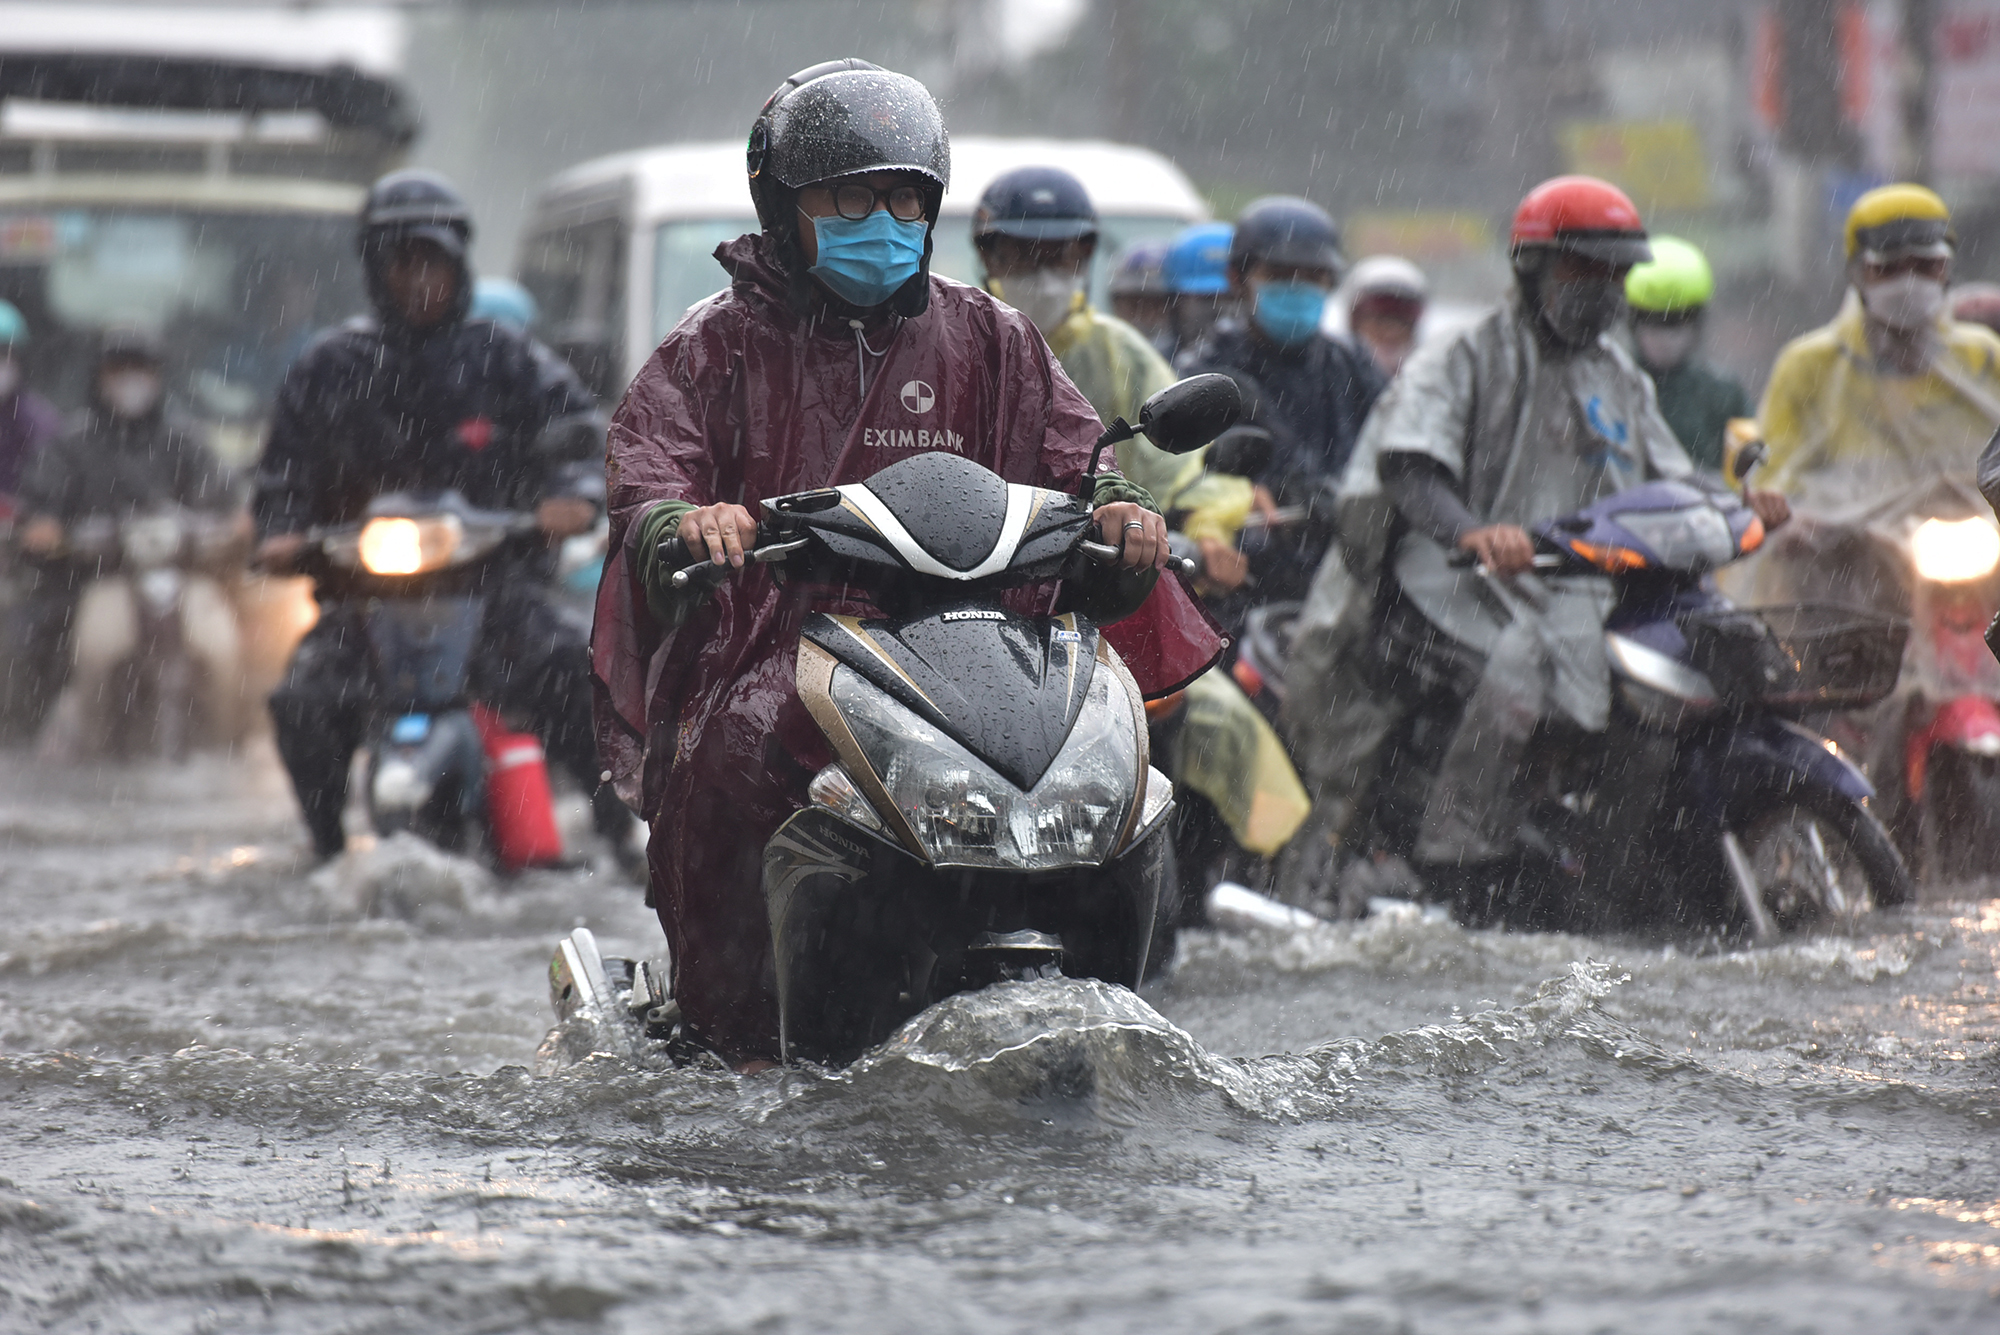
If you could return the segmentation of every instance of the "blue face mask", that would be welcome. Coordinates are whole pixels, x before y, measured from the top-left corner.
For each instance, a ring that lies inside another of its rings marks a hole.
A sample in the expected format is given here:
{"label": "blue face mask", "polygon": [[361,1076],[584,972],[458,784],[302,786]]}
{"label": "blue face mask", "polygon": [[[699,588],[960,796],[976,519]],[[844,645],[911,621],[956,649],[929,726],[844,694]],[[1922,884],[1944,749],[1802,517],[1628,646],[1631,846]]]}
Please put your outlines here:
{"label": "blue face mask", "polygon": [[924,221],[901,222],[885,209],[878,209],[859,221],[836,216],[813,218],[818,260],[808,271],[844,300],[857,307],[872,307],[885,301],[918,272],[923,256],[927,225]]}
{"label": "blue face mask", "polygon": [[1304,344],[1318,333],[1327,297],[1326,291],[1314,284],[1293,280],[1262,283],[1256,289],[1252,315],[1259,329],[1279,346],[1290,347]]}

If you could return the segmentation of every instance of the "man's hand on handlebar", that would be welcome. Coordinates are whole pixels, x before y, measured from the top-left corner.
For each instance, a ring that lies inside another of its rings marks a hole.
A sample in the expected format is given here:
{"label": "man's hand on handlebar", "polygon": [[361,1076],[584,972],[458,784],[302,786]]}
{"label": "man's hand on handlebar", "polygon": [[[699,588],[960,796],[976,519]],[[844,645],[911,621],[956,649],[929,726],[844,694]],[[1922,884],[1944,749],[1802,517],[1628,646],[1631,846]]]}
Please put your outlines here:
{"label": "man's hand on handlebar", "polygon": [[30,519],[20,528],[16,541],[21,550],[31,555],[46,555],[56,550],[62,544],[64,533],[61,521],[47,515],[39,515]]}
{"label": "man's hand on handlebar", "polygon": [[1129,569],[1165,569],[1170,554],[1166,523],[1162,516],[1131,502],[1117,502],[1096,507],[1093,516],[1100,541],[1107,545],[1121,548],[1120,566]]}
{"label": "man's hand on handlebar", "polygon": [[1534,554],[1533,541],[1528,533],[1517,525],[1497,524],[1471,530],[1462,536],[1458,543],[1458,548],[1474,553],[1480,563],[1494,574],[1505,576],[1517,575],[1532,569]]}
{"label": "man's hand on handlebar", "polygon": [[744,553],[756,547],[757,521],[748,509],[740,505],[723,503],[699,508],[689,512],[682,519],[677,534],[692,557],[740,568],[744,565]]}
{"label": "man's hand on handlebar", "polygon": [[552,539],[564,539],[586,532],[596,523],[597,507],[590,501],[574,497],[554,497],[542,501],[536,506],[535,519],[538,527]]}
{"label": "man's hand on handlebar", "polygon": [[1237,548],[1214,537],[1201,537],[1198,541],[1202,556],[1203,576],[1207,582],[1224,591],[1232,591],[1243,586],[1250,574],[1248,557]]}
{"label": "man's hand on handlebar", "polygon": [[253,564],[261,569],[280,574],[292,571],[306,544],[306,535],[299,533],[278,533],[265,537],[256,547],[253,554]]}
{"label": "man's hand on handlebar", "polygon": [[1745,493],[1745,500],[1759,518],[1767,532],[1773,531],[1789,521],[1791,513],[1787,498],[1776,491],[1752,490]]}

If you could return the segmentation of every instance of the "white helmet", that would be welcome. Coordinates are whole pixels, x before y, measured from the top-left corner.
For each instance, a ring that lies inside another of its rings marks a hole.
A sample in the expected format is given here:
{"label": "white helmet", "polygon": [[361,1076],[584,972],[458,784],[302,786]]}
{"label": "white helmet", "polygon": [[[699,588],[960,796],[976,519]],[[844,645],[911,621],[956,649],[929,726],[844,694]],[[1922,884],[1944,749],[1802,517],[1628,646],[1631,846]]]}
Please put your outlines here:
{"label": "white helmet", "polygon": [[1386,298],[1423,304],[1427,302],[1429,294],[1428,282],[1422,271],[1413,263],[1399,256],[1379,255],[1366,258],[1355,265],[1346,279],[1349,312],[1368,298]]}

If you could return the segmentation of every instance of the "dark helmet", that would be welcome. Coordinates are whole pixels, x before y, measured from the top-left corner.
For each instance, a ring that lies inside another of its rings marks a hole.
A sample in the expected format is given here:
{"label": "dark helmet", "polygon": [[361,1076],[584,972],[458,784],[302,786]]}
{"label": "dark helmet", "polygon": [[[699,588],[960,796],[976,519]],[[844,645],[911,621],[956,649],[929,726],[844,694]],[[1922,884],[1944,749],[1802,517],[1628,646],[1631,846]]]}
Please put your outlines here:
{"label": "dark helmet", "polygon": [[820,181],[874,171],[913,171],[929,179],[927,211],[933,219],[950,175],[950,144],[938,105],[921,82],[853,57],[814,65],[791,76],[766,101],[750,131],[746,155],[750,191],[764,230],[778,236],[791,229],[792,199],[799,188]]}
{"label": "dark helmet", "polygon": [[981,197],[974,214],[973,231],[975,239],[997,234],[1029,241],[1066,241],[1097,236],[1099,230],[1096,212],[1083,183],[1067,171],[1051,167],[1023,167],[1003,174],[991,183]]}
{"label": "dark helmet", "polygon": [[467,251],[473,232],[469,206],[453,184],[436,173],[409,168],[380,177],[368,191],[359,218],[358,243],[366,283],[372,302],[386,323],[399,322],[381,273],[383,261],[399,242],[417,238],[438,244],[458,265],[459,273],[456,314],[447,324],[462,319],[472,300],[472,285],[467,264]]}
{"label": "dark helmet", "polygon": [[389,242],[414,236],[435,241],[455,256],[462,257],[473,233],[470,209],[454,185],[438,174],[411,168],[391,173],[377,180],[366,195],[360,217],[360,246],[365,257]]}
{"label": "dark helmet", "polygon": [[1344,265],[1338,229],[1327,211],[1306,199],[1272,195],[1252,202],[1237,219],[1230,249],[1230,267],[1239,274],[1256,262],[1287,266],[1326,268],[1338,280]]}
{"label": "dark helmet", "polygon": [[165,343],[160,333],[151,326],[136,322],[126,321],[113,324],[104,329],[99,339],[98,360],[100,367],[114,363],[163,367],[166,357]]}

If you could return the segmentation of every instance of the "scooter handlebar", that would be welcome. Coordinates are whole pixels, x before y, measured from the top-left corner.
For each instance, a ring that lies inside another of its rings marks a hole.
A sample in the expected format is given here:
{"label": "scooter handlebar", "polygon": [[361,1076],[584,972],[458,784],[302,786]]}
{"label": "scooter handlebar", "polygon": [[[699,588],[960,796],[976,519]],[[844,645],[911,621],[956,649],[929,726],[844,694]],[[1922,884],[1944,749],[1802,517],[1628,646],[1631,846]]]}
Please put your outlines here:
{"label": "scooter handlebar", "polygon": [[[1091,560],[1102,565],[1115,565],[1122,559],[1122,552],[1120,548],[1105,544],[1086,540],[1078,543],[1078,550]],[[1195,560],[1179,556],[1169,556],[1167,568],[1187,577],[1193,577],[1200,573],[1200,566]]]}

